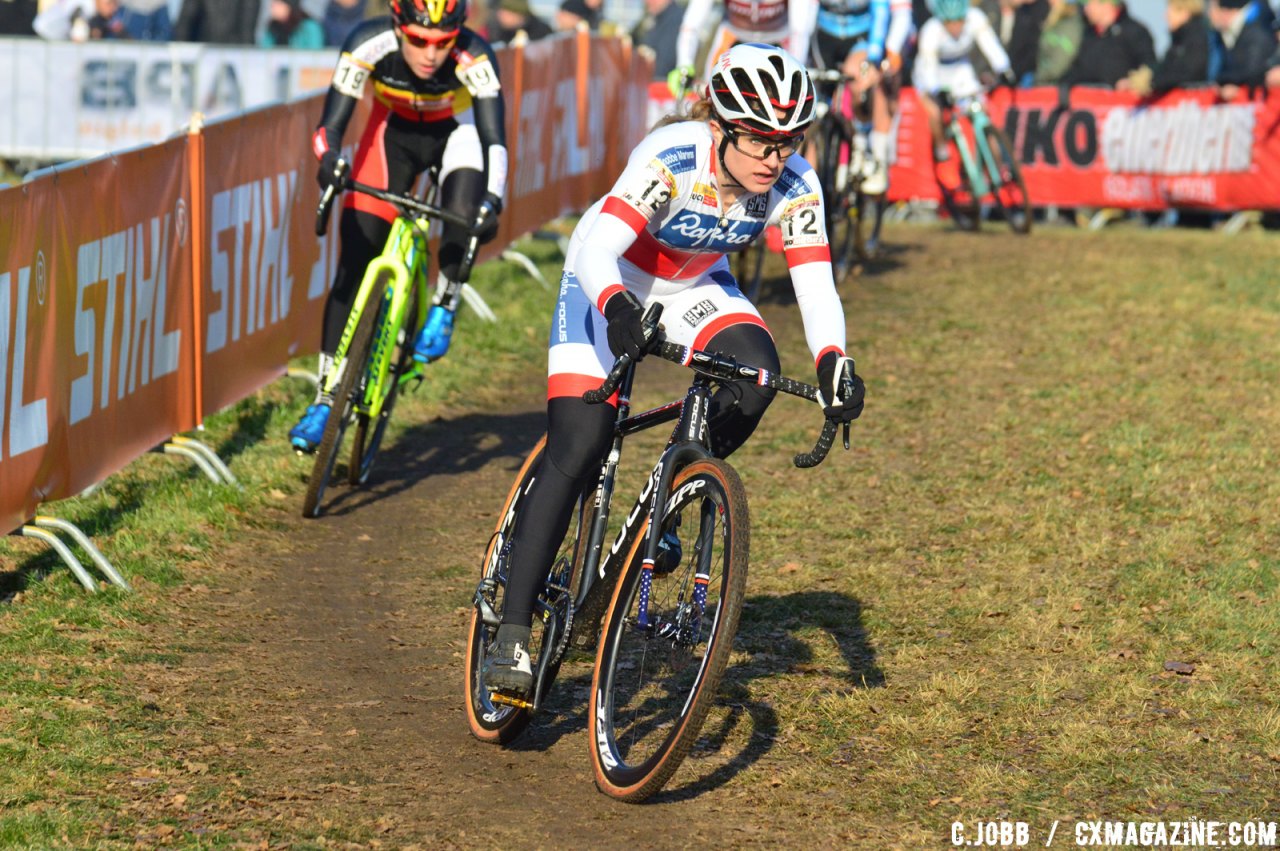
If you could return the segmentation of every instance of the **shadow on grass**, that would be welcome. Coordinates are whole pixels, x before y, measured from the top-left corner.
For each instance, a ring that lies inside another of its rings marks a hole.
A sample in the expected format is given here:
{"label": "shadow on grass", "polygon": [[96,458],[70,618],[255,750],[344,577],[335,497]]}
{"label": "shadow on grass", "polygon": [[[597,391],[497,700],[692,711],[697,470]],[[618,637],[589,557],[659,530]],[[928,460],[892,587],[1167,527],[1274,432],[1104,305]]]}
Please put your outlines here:
{"label": "shadow on grass", "polygon": [[[752,699],[750,684],[753,679],[814,672],[813,629],[820,630],[837,648],[843,664],[822,673],[843,681],[849,689],[884,687],[885,679],[875,660],[875,651],[863,624],[861,604],[854,598],[837,592],[808,591],[779,596],[758,596],[747,599],[735,643],[737,651],[758,652],[767,659],[754,658],[727,668],[719,690],[717,705],[677,777],[696,771],[699,758],[720,754],[715,769],[651,797],[650,802],[665,803],[687,800],[723,786],[770,751],[778,734],[778,716],[770,702]],[[539,718],[534,719],[527,732],[508,747],[516,751],[545,751],[566,735],[586,733],[586,711],[592,674],[588,672],[558,679]],[[725,753],[733,741],[746,741],[735,753]]]}
{"label": "shadow on grass", "polygon": [[[451,476],[462,475],[482,469],[495,460],[505,458],[513,460],[512,475],[545,430],[545,412],[538,411],[501,415],[489,413],[464,415],[455,419],[438,419],[411,427],[400,433],[394,444],[382,449],[364,486],[353,487],[345,486],[345,457],[335,472],[335,482],[330,485],[323,510],[324,515],[345,515],[381,501],[412,487],[421,480],[433,476]],[[344,448],[349,452],[351,442],[349,437]]]}
{"label": "shadow on grass", "polygon": [[[814,654],[811,643],[801,635],[814,628],[822,630],[835,643],[843,662],[842,669],[825,672],[846,682],[850,688],[884,687],[884,676],[875,661],[875,652],[862,621],[861,603],[846,594],[824,591],[808,591],[779,596],[755,596],[746,600],[735,649],[751,651],[755,646],[767,651],[768,659],[763,665],[754,659],[728,667],[721,685],[719,704],[727,709],[714,729],[705,726],[690,755],[721,753],[731,740],[747,739],[745,745],[708,773],[651,797],[651,803],[666,803],[687,800],[720,787],[760,759],[771,749],[778,733],[778,717],[770,703],[751,699],[750,683],[753,679],[771,677],[786,673],[811,673]],[[684,764],[678,778],[696,764],[696,760]]]}

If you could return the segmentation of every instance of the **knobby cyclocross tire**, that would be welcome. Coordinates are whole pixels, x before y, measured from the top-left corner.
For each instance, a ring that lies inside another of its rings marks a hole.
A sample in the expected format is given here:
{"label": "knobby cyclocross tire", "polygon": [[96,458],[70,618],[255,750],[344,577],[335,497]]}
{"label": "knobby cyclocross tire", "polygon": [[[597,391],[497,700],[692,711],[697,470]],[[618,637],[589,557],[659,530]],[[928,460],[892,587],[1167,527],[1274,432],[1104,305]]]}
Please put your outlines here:
{"label": "knobby cyclocross tire", "polygon": [[856,198],[858,213],[856,219],[855,249],[859,258],[865,262],[871,262],[879,257],[881,245],[881,232],[886,201],[884,195],[869,195],[859,191]]}
{"label": "knobby cyclocross tire", "polygon": [[[661,553],[648,590],[644,590],[644,534],[652,518],[646,518],[628,556],[608,611],[597,654],[589,705],[590,750],[596,785],[605,794],[625,801],[640,802],[662,788],[686,757],[716,699],[716,693],[730,655],[745,592],[748,560],[749,517],[745,490],[732,466],[714,458],[691,462],[674,477],[664,533],[674,533],[680,542],[678,563]],[[701,584],[706,588],[705,606],[698,607],[694,589]],[[647,606],[648,623],[640,624],[640,606]]]}
{"label": "knobby cyclocross tire", "polygon": [[[412,286],[410,300],[404,313],[405,323],[397,332],[395,347],[390,358],[388,375],[384,377],[383,388],[385,395],[376,421],[363,411],[357,411],[356,426],[348,471],[348,482],[352,485],[362,485],[367,482],[383,440],[388,423],[401,392],[400,378],[413,366],[414,329],[416,325],[418,306],[418,289]],[[390,286],[390,272],[386,280]]]}
{"label": "knobby cyclocross tire", "polygon": [[852,136],[846,122],[830,111],[823,117],[816,135],[818,148],[817,161],[817,175],[824,194],[824,207],[834,280],[839,286],[855,266],[858,225],[857,219],[861,211],[854,202],[854,192],[851,175],[846,175],[845,186],[837,188],[837,178],[841,148],[851,152]]}
{"label": "knobby cyclocross tire", "polygon": [[[466,704],[468,721],[472,734],[481,741],[504,745],[515,739],[528,725],[532,714],[529,709],[494,702],[483,684],[483,664],[489,646],[496,634],[496,629],[485,624],[474,608],[469,626],[466,655]],[[546,439],[545,435],[527,456],[503,505],[495,531],[489,542],[481,568],[481,580],[493,580],[491,595],[488,601],[500,617],[504,601],[507,561],[501,550],[509,542],[539,461],[544,453]],[[566,628],[571,626],[571,604],[579,583],[584,552],[580,545],[584,504],[580,501],[572,524],[557,554],[548,585],[559,581],[563,590],[551,601],[551,591],[545,589],[539,600],[539,606],[557,604],[556,609]],[[569,635],[563,635],[555,648],[543,648],[541,639],[546,635],[541,619],[535,615],[529,651],[535,672],[543,649],[553,652],[564,651]],[[543,683],[544,693],[549,689],[559,669],[561,658],[552,661]]]}
{"label": "knobby cyclocross tire", "polygon": [[320,443],[317,449],[303,505],[303,517],[318,517],[322,496],[330,481],[339,452],[343,435],[351,419],[353,409],[361,397],[374,329],[381,313],[385,279],[380,278],[373,286],[347,350],[343,368],[343,375],[333,398],[333,405]]}
{"label": "knobby cyclocross tire", "polygon": [[1021,235],[1029,234],[1032,226],[1032,218],[1030,201],[1023,176],[1012,147],[1003,131],[994,125],[990,125],[985,128],[986,143],[998,167],[998,174],[991,174],[995,203],[999,206],[1006,221],[1014,232]]}

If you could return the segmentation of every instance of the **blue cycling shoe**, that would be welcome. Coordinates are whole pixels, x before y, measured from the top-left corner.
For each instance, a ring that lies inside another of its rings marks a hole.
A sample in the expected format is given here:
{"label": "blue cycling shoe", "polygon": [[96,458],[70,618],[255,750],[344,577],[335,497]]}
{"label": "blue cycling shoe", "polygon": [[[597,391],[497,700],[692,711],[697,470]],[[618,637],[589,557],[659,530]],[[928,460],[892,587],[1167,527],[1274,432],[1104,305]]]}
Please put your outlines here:
{"label": "blue cycling shoe", "polygon": [[423,328],[415,341],[413,359],[421,363],[428,363],[443,357],[448,350],[453,330],[455,312],[444,307],[437,305],[431,308]]}
{"label": "blue cycling shoe", "polygon": [[297,450],[304,453],[313,453],[322,439],[325,427],[331,411],[331,405],[318,403],[309,406],[301,419],[289,433],[292,446]]}

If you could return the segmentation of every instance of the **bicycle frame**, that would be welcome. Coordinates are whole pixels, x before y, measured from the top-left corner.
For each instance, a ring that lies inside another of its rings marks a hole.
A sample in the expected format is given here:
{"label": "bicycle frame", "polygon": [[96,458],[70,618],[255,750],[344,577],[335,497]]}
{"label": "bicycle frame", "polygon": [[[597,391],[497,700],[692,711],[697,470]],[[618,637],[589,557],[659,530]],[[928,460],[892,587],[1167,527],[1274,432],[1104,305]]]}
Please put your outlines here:
{"label": "bicycle frame", "polygon": [[374,286],[384,271],[391,275],[390,285],[385,292],[383,301],[385,313],[376,331],[360,409],[372,419],[378,416],[386,396],[383,385],[389,374],[390,362],[396,342],[393,334],[402,326],[413,292],[417,292],[417,313],[413,318],[413,329],[421,328],[429,306],[426,273],[428,260],[427,231],[429,223],[425,217],[414,220],[399,215],[394,221],[382,253],[369,263],[354,301],[335,356],[341,368],[330,371],[323,388],[325,393],[332,394],[336,389],[346,367],[346,353]]}
{"label": "bicycle frame", "polygon": [[[986,139],[986,128],[993,124],[981,100],[975,96],[960,101],[951,107],[947,127],[947,136],[956,146],[964,169],[969,178],[974,197],[976,201],[998,190],[1002,184],[999,167]],[[962,116],[967,117],[974,136],[974,148],[970,149],[963,125]]]}

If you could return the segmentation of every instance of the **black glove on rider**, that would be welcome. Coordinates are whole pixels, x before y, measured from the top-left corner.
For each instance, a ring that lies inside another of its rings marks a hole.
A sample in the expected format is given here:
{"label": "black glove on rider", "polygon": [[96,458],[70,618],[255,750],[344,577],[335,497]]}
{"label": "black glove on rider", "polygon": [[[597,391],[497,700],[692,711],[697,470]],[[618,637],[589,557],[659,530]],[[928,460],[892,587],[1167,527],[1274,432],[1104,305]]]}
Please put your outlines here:
{"label": "black glove on rider", "polygon": [[604,306],[603,313],[608,321],[607,340],[611,351],[616,358],[625,353],[638,362],[650,349],[652,342],[646,344],[643,328],[643,310],[635,296],[627,290],[609,297]]}
{"label": "black glove on rider", "polygon": [[340,160],[340,152],[333,150],[329,150],[320,156],[320,165],[317,174],[317,184],[322,192],[332,185],[341,186],[342,179],[337,173],[337,166]]}
{"label": "black glove on rider", "polygon": [[501,198],[490,192],[486,192],[479,209],[473,228],[479,240],[482,245],[491,241],[497,234],[499,226],[499,216],[503,207]]}
{"label": "black glove on rider", "polygon": [[1006,87],[1012,89],[1017,87],[1017,79],[1011,70],[1006,70],[1001,72],[997,79],[997,85]]}
{"label": "black glove on rider", "polygon": [[859,417],[864,407],[865,387],[863,380],[855,373],[853,360],[847,357],[840,356],[833,352],[826,352],[819,361],[817,368],[820,399],[826,417],[842,423],[847,423]]}

